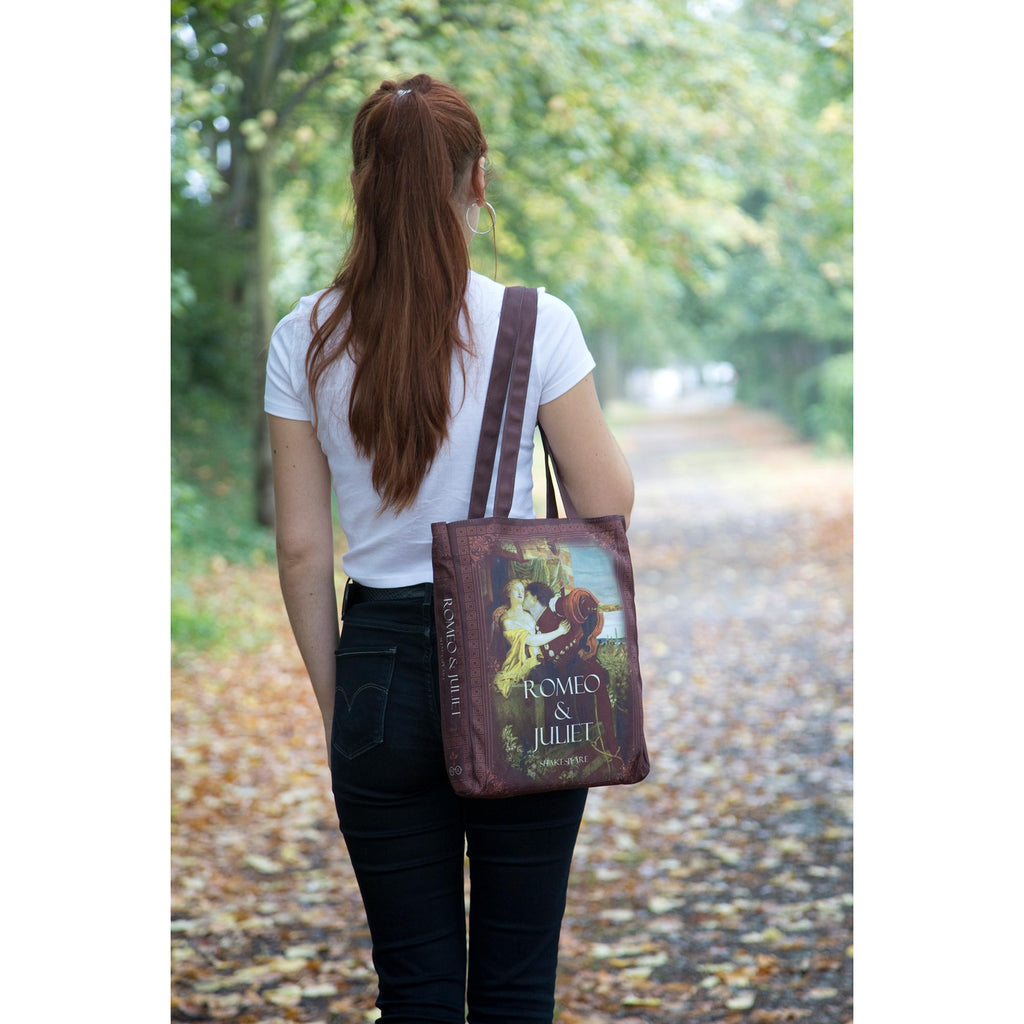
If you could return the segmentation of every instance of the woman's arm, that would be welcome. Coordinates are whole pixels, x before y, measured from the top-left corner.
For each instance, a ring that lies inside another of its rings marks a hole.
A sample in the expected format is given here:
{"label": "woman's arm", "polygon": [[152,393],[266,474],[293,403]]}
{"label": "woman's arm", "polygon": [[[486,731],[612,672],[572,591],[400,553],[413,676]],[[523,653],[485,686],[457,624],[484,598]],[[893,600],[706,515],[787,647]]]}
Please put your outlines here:
{"label": "woman's arm", "polygon": [[567,621],[563,620],[555,630],[542,634],[531,632],[518,625],[507,628],[502,633],[507,644],[511,646],[519,636],[523,637],[527,645],[533,650],[538,650],[541,646],[554,640],[568,632],[572,628]]}
{"label": "woman's arm", "polygon": [[583,380],[557,399],[540,406],[538,417],[549,443],[561,477],[578,514],[583,518],[622,513],[628,526],[634,499],[633,477],[625,458],[607,425],[597,397],[592,374],[588,374]]}
{"label": "woman's arm", "polygon": [[571,626],[568,621],[563,619],[557,628],[547,633],[530,633],[527,637],[527,642],[530,647],[534,649],[538,649],[545,644],[550,642],[562,636],[571,630]]}
{"label": "woman's arm", "polygon": [[329,752],[335,688],[335,652],[340,637],[335,586],[330,469],[310,422],[268,416],[273,463],[278,567],[282,593],[291,626],[321,712]]}

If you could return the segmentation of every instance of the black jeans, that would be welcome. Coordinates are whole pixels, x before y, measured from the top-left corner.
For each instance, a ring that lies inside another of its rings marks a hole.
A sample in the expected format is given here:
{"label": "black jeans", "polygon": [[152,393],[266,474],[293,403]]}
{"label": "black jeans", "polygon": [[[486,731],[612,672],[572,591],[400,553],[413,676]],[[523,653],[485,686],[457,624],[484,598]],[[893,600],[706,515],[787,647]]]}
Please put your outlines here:
{"label": "black jeans", "polygon": [[[558,943],[572,855],[586,799],[586,789],[496,800],[474,800],[457,797],[445,773],[438,699],[438,679],[430,585],[416,599],[357,603],[346,612],[338,653],[331,759],[333,789],[340,825],[358,881],[371,934],[382,1024],[465,1024],[485,1024],[552,1024]],[[469,941],[467,954],[464,867],[467,854],[470,867]]]}

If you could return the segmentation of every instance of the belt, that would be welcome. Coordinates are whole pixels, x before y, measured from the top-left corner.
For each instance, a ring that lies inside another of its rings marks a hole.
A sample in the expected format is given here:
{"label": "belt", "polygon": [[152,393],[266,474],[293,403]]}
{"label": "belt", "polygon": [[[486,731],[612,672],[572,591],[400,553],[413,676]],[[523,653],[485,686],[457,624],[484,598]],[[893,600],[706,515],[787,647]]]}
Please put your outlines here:
{"label": "belt", "polygon": [[406,601],[416,599],[425,599],[432,585],[427,583],[395,588],[372,588],[363,585],[354,580],[349,579],[346,584],[343,600],[341,617],[344,618],[345,611],[354,604],[393,601]]}

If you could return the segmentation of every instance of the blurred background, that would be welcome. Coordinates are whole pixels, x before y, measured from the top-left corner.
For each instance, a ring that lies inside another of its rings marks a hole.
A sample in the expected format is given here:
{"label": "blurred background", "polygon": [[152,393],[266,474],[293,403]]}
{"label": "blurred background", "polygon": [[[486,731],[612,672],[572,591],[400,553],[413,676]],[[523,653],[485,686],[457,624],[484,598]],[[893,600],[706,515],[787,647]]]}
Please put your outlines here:
{"label": "blurred background", "polygon": [[[232,562],[272,559],[273,507],[261,401],[266,350],[273,326],[300,296],[329,284],[345,249],[351,225],[349,130],[358,105],[382,80],[426,72],[460,87],[480,117],[489,145],[489,198],[497,210],[497,278],[504,283],[541,284],[574,307],[598,364],[598,387],[606,408],[740,402],[773,412],[826,453],[839,456],[852,446],[852,14],[850,0],[532,0],[514,5],[432,0],[320,3],[297,1],[171,4],[172,464],[175,641],[198,644],[215,625],[197,613],[192,577],[214,558]],[[493,276],[495,255],[489,238],[474,242],[474,267]]]}

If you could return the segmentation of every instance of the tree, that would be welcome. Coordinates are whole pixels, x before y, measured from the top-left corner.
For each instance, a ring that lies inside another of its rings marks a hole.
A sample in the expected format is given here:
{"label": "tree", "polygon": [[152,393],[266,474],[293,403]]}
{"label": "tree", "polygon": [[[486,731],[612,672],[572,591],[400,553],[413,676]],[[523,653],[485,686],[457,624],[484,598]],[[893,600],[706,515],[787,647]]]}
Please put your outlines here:
{"label": "tree", "polygon": [[777,139],[761,139],[763,157],[750,163],[757,173],[745,175],[747,191],[742,203],[776,239],[773,245],[736,253],[714,296],[730,314],[724,322],[724,350],[740,370],[740,396],[774,409],[811,435],[852,446],[852,12],[849,0],[748,0],[731,16],[758,53],[759,65],[776,73],[766,87],[779,93],[771,107],[785,118],[776,128]]}
{"label": "tree", "polygon": [[[308,0],[250,0],[172,6],[173,84],[172,124],[174,372],[176,385],[202,381],[231,396],[255,424],[257,518],[269,524],[273,514],[261,397],[264,352],[273,325],[298,295],[327,284],[347,243],[350,220],[348,131],[359,102],[382,81],[421,71],[457,83],[481,117],[488,139],[502,281],[544,285],[573,305],[599,357],[600,388],[608,396],[631,365],[655,365],[681,358],[731,358],[740,368],[745,397],[781,410],[809,430],[820,429],[824,367],[830,357],[847,357],[851,342],[851,41],[848,0],[751,0],[730,6],[671,0],[533,0],[512,6],[461,0],[387,0],[321,5]],[[489,273],[491,255],[477,243],[475,261]],[[833,394],[842,379],[842,362],[827,375]]]}
{"label": "tree", "polygon": [[[372,61],[376,57],[378,36],[370,22],[395,4],[346,4],[328,9],[309,0],[269,0],[253,3],[172,4],[172,39],[175,45],[174,117],[179,139],[180,162],[194,194],[215,208],[213,222],[221,240],[218,250],[239,255],[219,271],[222,299],[238,335],[249,340],[246,374],[251,408],[259,409],[262,384],[262,354],[276,319],[272,301],[274,176],[283,138],[301,125],[292,124],[297,112],[332,80],[353,81],[348,68],[357,57]],[[258,412],[254,418],[257,456],[255,489],[257,521],[273,524],[273,503],[264,417]],[[188,113],[193,115],[186,130],[181,127]],[[233,368],[241,368],[241,360],[228,360]],[[188,289],[180,292],[187,306]],[[179,222],[186,216],[179,206]]]}

